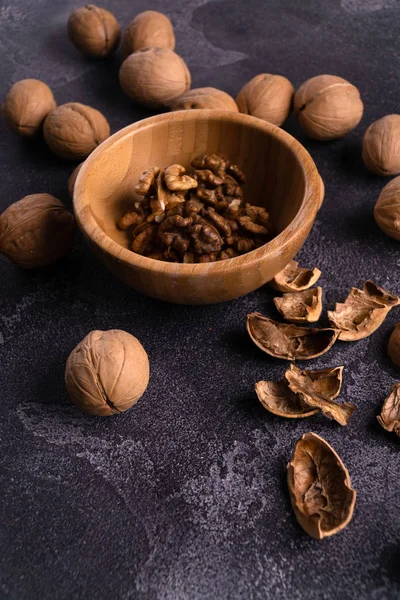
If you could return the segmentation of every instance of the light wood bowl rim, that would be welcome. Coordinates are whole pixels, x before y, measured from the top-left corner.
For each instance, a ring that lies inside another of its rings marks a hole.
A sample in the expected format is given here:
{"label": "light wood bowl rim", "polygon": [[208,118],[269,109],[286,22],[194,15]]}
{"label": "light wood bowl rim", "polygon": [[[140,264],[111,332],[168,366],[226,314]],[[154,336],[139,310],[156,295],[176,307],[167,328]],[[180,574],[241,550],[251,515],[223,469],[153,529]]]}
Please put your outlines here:
{"label": "light wood bowl rim", "polygon": [[[159,114],[133,123],[118,131],[103,142],[92,152],[82,165],[75,184],[73,198],[74,213],[79,226],[89,239],[93,242],[104,252],[117,260],[133,267],[154,273],[176,275],[181,274],[185,276],[207,274],[226,274],[244,267],[249,268],[253,265],[283,252],[306,224],[313,223],[319,207],[320,195],[319,173],[313,159],[301,143],[284,130],[268,122],[252,116],[226,111],[202,109],[191,109]],[[178,119],[178,115],[182,120],[199,119],[199,115],[205,120],[215,120],[234,123],[245,124],[267,133],[279,141],[297,158],[302,170],[305,183],[305,187],[302,202],[294,218],[286,228],[269,242],[252,251],[234,258],[208,263],[172,263],[142,256],[120,245],[107,235],[97,223],[90,210],[90,191],[86,187],[87,174],[102,154],[110,152],[126,137],[131,137],[137,131],[149,128],[158,123]]]}

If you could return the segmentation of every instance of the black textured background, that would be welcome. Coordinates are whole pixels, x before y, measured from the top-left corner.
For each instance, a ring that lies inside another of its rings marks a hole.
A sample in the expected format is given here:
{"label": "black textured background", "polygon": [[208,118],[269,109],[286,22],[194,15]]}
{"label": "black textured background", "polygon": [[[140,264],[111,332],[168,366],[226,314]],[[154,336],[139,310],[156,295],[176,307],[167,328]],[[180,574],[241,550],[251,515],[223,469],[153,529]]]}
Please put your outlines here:
{"label": "black textured background", "polygon": [[[356,403],[357,409],[346,429],[320,416],[296,422],[284,420],[264,412],[252,390],[257,379],[279,379],[287,364],[269,358],[250,343],[245,332],[245,315],[254,309],[276,317],[268,287],[228,304],[206,307],[173,306],[145,298],[119,283],[91,254],[79,237],[72,254],[53,268],[25,273],[0,257],[1,501],[0,505],[1,597],[14,600],[109,600],[354,599],[394,599],[400,596],[399,456],[397,439],[380,428],[375,419],[381,403],[400,374],[386,358],[387,339],[400,313],[394,310],[374,336],[353,344],[337,343],[330,353],[311,363],[314,368],[345,364],[342,399]],[[306,140],[292,119],[286,128],[305,144],[316,162],[326,185],[326,200],[300,256],[302,264],[321,268],[325,308],[344,298],[350,288],[369,278],[399,294],[399,244],[384,237],[373,220],[372,208],[385,181],[366,172],[360,159],[361,135],[369,123],[386,114],[400,111],[400,8],[398,0],[267,0],[226,1],[186,0],[153,1],[109,0],[101,5],[114,11],[124,27],[141,10],[152,8],[168,12],[176,29],[177,49],[192,70],[193,86],[214,85],[235,95],[249,78],[261,72],[280,72],[296,85],[321,72],[340,75],[358,86],[365,104],[365,116],[357,129],[343,140],[323,144]],[[118,89],[118,58],[96,64],[79,55],[66,39],[67,14],[80,3],[72,0],[4,0],[0,3],[1,97],[12,83],[27,76],[43,79],[53,88],[57,102],[79,101],[103,110],[114,131],[151,113],[131,104]],[[68,402],[63,381],[64,363],[71,350],[91,329],[123,328],[140,338],[150,357],[151,377],[147,393],[132,410],[121,416],[101,420],[83,416]],[[325,437],[339,453],[348,468],[358,496],[353,520],[344,532],[321,542],[313,541],[299,527],[290,508],[285,479],[286,465],[297,437],[310,429]],[[71,205],[65,188],[73,166],[53,158],[40,141],[23,142],[1,127],[0,209],[28,194],[49,191]]]}

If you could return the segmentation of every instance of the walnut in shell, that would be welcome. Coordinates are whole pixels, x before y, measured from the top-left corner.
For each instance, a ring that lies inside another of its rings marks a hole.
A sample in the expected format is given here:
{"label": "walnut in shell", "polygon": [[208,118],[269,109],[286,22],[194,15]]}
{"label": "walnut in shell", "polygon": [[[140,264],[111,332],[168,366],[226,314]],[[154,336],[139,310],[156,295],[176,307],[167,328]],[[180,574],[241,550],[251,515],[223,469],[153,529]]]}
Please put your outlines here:
{"label": "walnut in shell", "polygon": [[190,73],[183,59],[168,48],[151,48],[137,51],[126,58],[120,67],[119,77],[121,86],[126,95],[139,103],[152,108],[159,108],[171,104],[190,89],[191,81]]}
{"label": "walnut in shell", "polygon": [[279,126],[289,117],[291,111],[294,92],[294,87],[288,79],[280,75],[270,74],[260,74],[252,79],[242,87],[236,99],[237,104],[241,113],[248,114],[264,120]]}
{"label": "walnut in shell", "polygon": [[281,297],[275,297],[273,300],[277,309],[284,319],[291,322],[298,323],[317,322],[321,316],[322,308],[322,287],[318,287],[305,290],[300,292],[286,293]]}
{"label": "walnut in shell", "polygon": [[307,534],[316,539],[322,539],[337,533],[346,527],[352,518],[356,497],[356,492],[351,486],[350,476],[344,464],[336,452],[322,437],[310,432],[303,435],[296,444],[292,458],[288,465],[287,478],[292,506],[296,517],[300,525]]}
{"label": "walnut in shell", "polygon": [[274,357],[289,360],[308,360],[325,354],[332,346],[338,337],[339,331],[330,328],[322,329],[300,327],[295,325],[277,322],[258,313],[252,313],[247,316],[247,330],[253,342],[264,352]]}
{"label": "walnut in shell", "polygon": [[73,198],[74,189],[76,180],[81,168],[82,167],[84,163],[82,162],[77,166],[71,174],[68,181],[68,192],[70,197]]}
{"label": "walnut in shell", "polygon": [[389,339],[388,346],[388,355],[394,364],[400,366],[400,322],[395,325],[395,326],[393,331]]}
{"label": "walnut in shell", "polygon": [[361,290],[357,288],[352,288],[344,303],[336,303],[334,311],[328,311],[328,316],[333,326],[339,330],[339,339],[343,341],[356,341],[367,337],[376,331],[383,322],[389,311],[400,303],[400,299],[396,296],[386,291],[375,284],[371,281],[366,281]]}
{"label": "walnut in shell", "polygon": [[384,429],[389,432],[393,432],[400,437],[400,383],[397,383],[392,387],[391,392],[382,405],[381,414],[377,416],[377,420]]}
{"label": "walnut in shell", "polygon": [[52,264],[68,253],[73,244],[75,235],[75,221],[73,215],[69,212],[61,201],[49,194],[34,194],[25,197],[9,206],[0,217],[0,251],[18,266],[28,269],[42,267]]}
{"label": "walnut in shell", "polygon": [[56,103],[51,90],[46,84],[39,80],[33,79],[24,79],[14,84],[10,89],[2,105],[2,111],[4,119],[7,125],[15,134],[28,138],[37,135],[40,131],[47,115],[56,108]]}
{"label": "walnut in shell", "polygon": [[122,43],[122,51],[124,58],[140,49],[154,47],[174,50],[175,46],[175,36],[171,22],[167,16],[162,13],[151,10],[147,10],[137,15],[128,26],[123,36]]}
{"label": "walnut in shell", "polygon": [[230,95],[223,91],[212,87],[206,87],[202,88],[197,88],[189,90],[171,104],[170,107],[172,111],[194,109],[211,109],[224,110],[234,112],[238,112],[238,107],[234,99]]}
{"label": "walnut in shell", "polygon": [[294,97],[294,111],[302,128],[309,137],[319,140],[329,140],[343,137],[358,125],[363,115],[363,106],[358,89],[343,78],[330,75],[321,75],[309,79],[299,87]]}
{"label": "walnut in shell", "polygon": [[400,175],[388,183],[382,190],[374,209],[374,215],[376,223],[385,234],[394,239],[400,241]]}
{"label": "walnut in shell", "polygon": [[47,117],[44,123],[44,137],[47,144],[52,151],[58,156],[64,159],[71,160],[77,160],[84,159],[102,142],[110,136],[110,127],[104,116],[97,110],[88,106],[78,103],[72,102],[60,106],[51,112]]}
{"label": "walnut in shell", "polygon": [[143,394],[147,387],[149,379],[149,363],[147,353],[137,338],[122,330],[109,330],[107,331],[92,331],[83,339],[71,353],[66,363],[65,379],[67,390],[72,401],[84,412],[92,415],[103,416],[109,416],[125,411],[135,404]]}
{"label": "walnut in shell", "polygon": [[88,56],[95,58],[103,58],[114,52],[118,46],[120,38],[120,26],[114,15],[110,12],[91,4],[85,6],[77,9],[70,14],[67,26],[69,39],[79,51]]}
{"label": "walnut in shell", "polygon": [[275,290],[282,292],[297,292],[305,290],[311,287],[316,283],[322,273],[318,268],[308,269],[299,267],[299,265],[297,261],[292,260],[287,264],[285,268],[281,271],[272,279],[270,283]]}
{"label": "walnut in shell", "polygon": [[395,114],[391,114],[380,119],[371,124],[366,131],[363,138],[362,156],[365,166],[372,172],[378,175],[387,176],[400,175],[400,115]]}

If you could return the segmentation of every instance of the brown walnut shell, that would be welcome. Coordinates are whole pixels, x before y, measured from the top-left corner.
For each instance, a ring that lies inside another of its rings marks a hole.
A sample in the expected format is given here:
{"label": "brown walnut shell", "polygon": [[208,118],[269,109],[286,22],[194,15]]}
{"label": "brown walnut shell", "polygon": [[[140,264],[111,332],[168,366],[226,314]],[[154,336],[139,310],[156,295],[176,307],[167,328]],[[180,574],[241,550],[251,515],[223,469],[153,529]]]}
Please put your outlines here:
{"label": "brown walnut shell", "polygon": [[230,95],[223,91],[212,87],[206,87],[202,88],[197,88],[189,90],[172,103],[170,107],[172,111],[194,109],[209,109],[224,110],[234,112],[238,112],[238,107],[234,99]]}
{"label": "brown walnut shell", "polygon": [[395,325],[395,326],[393,331],[389,339],[388,346],[388,354],[393,363],[400,366],[400,322]]}
{"label": "brown walnut shell", "polygon": [[339,330],[339,339],[343,341],[353,341],[360,340],[369,336],[377,330],[383,322],[389,311],[400,303],[400,299],[396,296],[386,291],[375,284],[371,281],[366,281],[361,290],[357,288],[352,288],[344,303],[336,303],[334,311],[328,311],[328,316],[333,326]]}
{"label": "brown walnut shell", "polygon": [[277,309],[284,319],[291,322],[298,323],[317,322],[321,316],[322,308],[322,287],[317,287],[299,292],[286,293],[281,297],[275,297],[273,300]]}
{"label": "brown walnut shell", "polygon": [[102,58],[107,56],[114,52],[118,46],[120,38],[120,26],[114,15],[110,12],[91,4],[86,5],[86,6],[79,8],[70,14],[67,26],[69,39],[79,51],[88,56],[95,58]]}
{"label": "brown walnut shell", "polygon": [[149,363],[147,353],[137,338],[122,330],[110,330],[108,331],[92,331],[82,340],[70,354],[66,364],[65,379],[67,390],[72,401],[84,412],[92,415],[103,416],[109,416],[125,411],[135,404],[143,394],[147,387],[149,379]]}
{"label": "brown walnut shell", "polygon": [[300,525],[307,534],[316,539],[321,539],[336,534],[347,526],[353,515],[356,497],[356,492],[351,486],[350,476],[344,464],[336,452],[322,437],[310,432],[303,435],[296,444],[292,458],[288,465],[287,478],[292,506],[296,517]]}
{"label": "brown walnut shell", "polygon": [[56,108],[56,103],[51,90],[46,84],[39,80],[33,79],[24,79],[14,84],[10,89],[2,105],[2,110],[3,116],[7,125],[15,134],[28,138],[37,135],[40,131],[44,121],[48,114]]}
{"label": "brown walnut shell", "polygon": [[241,113],[248,114],[264,120],[279,126],[289,117],[291,111],[294,92],[294,87],[288,79],[280,75],[270,74],[260,74],[252,79],[242,87],[236,99],[237,104]]}
{"label": "brown walnut shell", "polygon": [[293,260],[287,264],[285,268],[281,271],[271,280],[270,285],[279,292],[297,292],[305,290],[313,286],[317,281],[321,275],[321,271],[317,268],[309,269],[299,267],[298,262]]}
{"label": "brown walnut shell", "polygon": [[387,176],[400,175],[400,115],[395,114],[391,114],[380,119],[371,124],[366,131],[363,138],[362,156],[365,166],[372,172],[378,175]]}
{"label": "brown walnut shell", "polygon": [[289,360],[308,360],[323,355],[330,349],[337,339],[339,332],[334,329],[321,329],[301,327],[295,325],[277,322],[258,313],[252,313],[247,316],[247,330],[253,342],[264,352],[274,357]]}
{"label": "brown walnut shell", "polygon": [[400,175],[388,183],[382,190],[374,209],[374,215],[376,223],[385,234],[394,239],[400,241]]}
{"label": "brown walnut shell", "polygon": [[123,36],[122,43],[122,53],[125,58],[140,49],[153,47],[164,48],[174,50],[175,46],[175,36],[171,22],[165,14],[152,10],[148,10],[137,15],[128,26]]}
{"label": "brown walnut shell", "polygon": [[391,392],[382,405],[381,414],[377,418],[378,421],[385,430],[389,432],[393,432],[400,437],[400,383],[397,383],[392,387]]}
{"label": "brown walnut shell", "polygon": [[9,206],[0,217],[0,251],[18,266],[28,269],[47,266],[53,263],[68,253],[73,244],[75,235],[75,219],[60,200],[49,194],[34,194],[25,197]]}
{"label": "brown walnut shell", "polygon": [[301,398],[290,390],[288,386],[287,382],[284,378],[281,382],[267,381],[260,381],[256,383],[255,390],[258,398],[266,410],[278,416],[289,418],[302,418],[309,417],[319,412],[319,408],[311,408],[302,402]]}
{"label": "brown walnut shell", "polygon": [[110,136],[110,127],[104,116],[97,110],[88,106],[78,103],[72,102],[60,106],[49,114],[44,123],[44,137],[47,144],[52,151],[58,156],[64,159],[71,160],[77,160],[84,159],[102,142]]}
{"label": "brown walnut shell", "polygon": [[158,108],[169,105],[190,89],[191,81],[190,73],[183,59],[171,50],[164,48],[147,48],[136,52],[127,57],[120,67],[119,77],[121,86],[126,95],[139,103],[152,108]]}
{"label": "brown walnut shell", "polygon": [[358,89],[343,78],[330,75],[319,75],[308,80],[299,87],[294,96],[294,111],[302,128],[309,137],[319,140],[329,140],[343,137],[357,126],[363,116],[363,106]]}

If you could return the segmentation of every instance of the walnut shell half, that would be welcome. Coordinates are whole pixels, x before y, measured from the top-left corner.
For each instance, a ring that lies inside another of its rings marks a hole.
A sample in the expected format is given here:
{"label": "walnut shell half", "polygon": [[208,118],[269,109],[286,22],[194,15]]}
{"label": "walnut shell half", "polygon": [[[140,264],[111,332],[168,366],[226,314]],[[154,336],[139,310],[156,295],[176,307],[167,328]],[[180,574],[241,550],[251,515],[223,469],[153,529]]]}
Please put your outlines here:
{"label": "walnut shell half", "polygon": [[288,79],[280,75],[264,73],[256,76],[243,86],[236,99],[237,104],[241,113],[248,114],[264,120],[279,126],[289,117],[291,111],[294,92],[294,87]]}
{"label": "walnut shell half", "polygon": [[397,383],[392,387],[391,392],[382,405],[381,414],[377,416],[377,420],[384,429],[389,432],[393,432],[400,437],[400,383]]}
{"label": "walnut shell half", "polygon": [[362,156],[365,166],[372,172],[378,175],[387,176],[400,175],[400,115],[395,114],[387,115],[371,124],[366,131],[363,138]]}
{"label": "walnut shell half", "polygon": [[137,15],[128,26],[123,36],[122,43],[122,53],[125,58],[140,49],[154,47],[174,50],[175,46],[175,36],[171,22],[165,14],[151,10],[147,10]]}
{"label": "walnut shell half", "polygon": [[382,190],[374,209],[374,215],[376,223],[385,234],[394,239],[400,241],[400,175],[388,183]]}
{"label": "walnut shell half", "polygon": [[51,90],[44,82],[34,79],[24,79],[14,84],[10,89],[2,105],[2,110],[3,116],[7,125],[15,134],[28,138],[37,135],[41,130],[44,121],[48,114],[56,108],[56,103]]}
{"label": "walnut shell half", "polygon": [[297,292],[305,290],[313,286],[317,281],[321,275],[321,271],[317,268],[309,269],[300,267],[297,261],[292,260],[287,264],[285,268],[281,271],[271,280],[270,285],[279,292]]}
{"label": "walnut shell half", "polygon": [[273,300],[277,309],[286,321],[297,323],[317,322],[321,316],[322,308],[322,287],[317,287],[306,290],[300,292],[286,293],[281,297],[275,297]]}
{"label": "walnut shell half", "polygon": [[310,432],[303,435],[296,444],[292,458],[288,465],[287,478],[292,506],[297,520],[306,533],[316,539],[322,539],[337,533],[347,526],[353,515],[356,497],[356,492],[351,486],[350,476],[343,462],[335,451],[322,437]]}
{"label": "walnut shell half", "polygon": [[400,322],[395,325],[395,326],[389,339],[388,346],[388,355],[394,364],[400,366]]}
{"label": "walnut shell half", "polygon": [[206,87],[202,88],[197,88],[189,90],[171,104],[170,107],[172,111],[194,109],[209,109],[224,110],[234,112],[238,112],[238,107],[234,99],[230,95],[223,91],[212,87]]}

